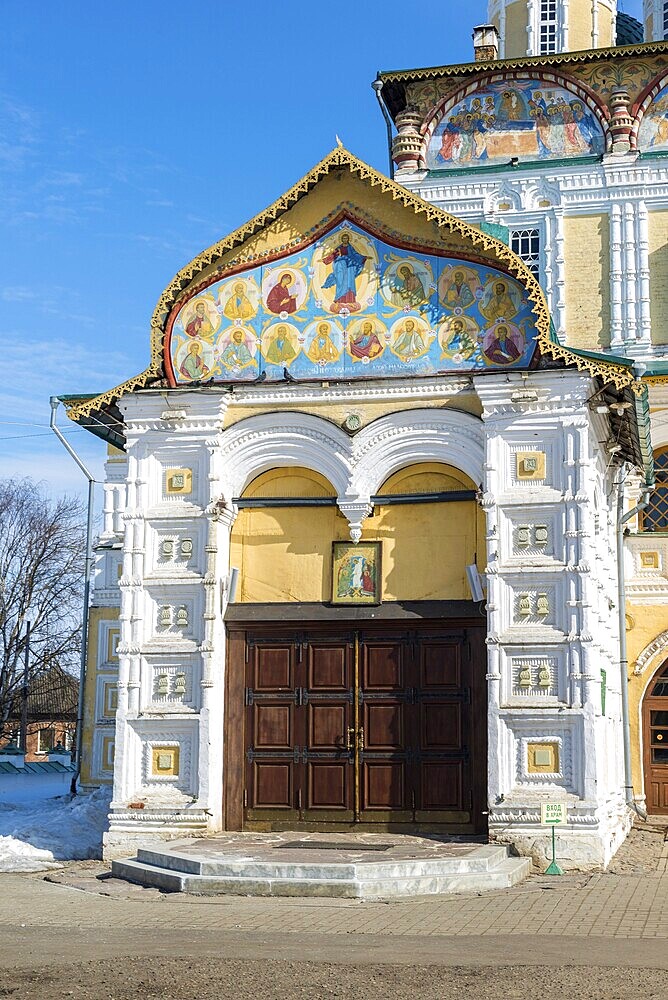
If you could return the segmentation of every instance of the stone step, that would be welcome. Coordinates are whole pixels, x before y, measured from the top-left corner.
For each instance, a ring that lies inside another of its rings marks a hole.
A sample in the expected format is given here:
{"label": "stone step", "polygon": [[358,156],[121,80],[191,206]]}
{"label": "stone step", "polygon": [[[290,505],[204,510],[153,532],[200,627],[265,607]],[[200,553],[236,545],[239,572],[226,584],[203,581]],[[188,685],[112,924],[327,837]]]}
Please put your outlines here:
{"label": "stone step", "polygon": [[187,845],[175,851],[165,847],[145,848],[137,850],[137,861],[153,866],[188,874],[222,878],[243,877],[265,879],[312,879],[317,878],[329,880],[385,879],[467,874],[491,871],[509,856],[505,846],[480,845],[471,854],[464,856],[385,860],[366,859],[326,862],[265,861],[250,856],[197,858],[188,853]]}
{"label": "stone step", "polygon": [[399,877],[369,878],[368,873],[352,878],[326,878],[322,876],[309,878],[284,877],[278,878],[239,875],[224,877],[205,874],[194,874],[133,859],[112,862],[112,875],[131,882],[172,892],[182,892],[204,895],[217,895],[352,898],[372,900],[411,896],[484,891],[509,887],[524,879],[532,869],[529,858],[514,858],[506,856],[496,866],[484,871],[472,871],[447,874],[427,874]]}

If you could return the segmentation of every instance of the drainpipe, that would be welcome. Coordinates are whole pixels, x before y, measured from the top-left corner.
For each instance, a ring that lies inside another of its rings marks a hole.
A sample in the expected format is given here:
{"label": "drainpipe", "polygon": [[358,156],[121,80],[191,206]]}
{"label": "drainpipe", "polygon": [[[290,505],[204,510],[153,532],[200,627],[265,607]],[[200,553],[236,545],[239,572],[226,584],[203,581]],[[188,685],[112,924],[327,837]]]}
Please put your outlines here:
{"label": "drainpipe", "polygon": [[375,79],[372,84],[377,99],[386,124],[388,151],[388,160],[389,162],[388,175],[392,179],[394,170],[394,165],[392,157],[392,121],[387,110],[385,103],[382,97],[382,92],[383,84],[381,79]]}
{"label": "drainpipe", "polygon": [[83,730],[84,690],[85,684],[88,644],[88,613],[93,560],[92,544],[94,489],[95,480],[91,473],[61,432],[56,423],[56,413],[61,400],[53,395],[50,399],[51,409],[50,427],[59,440],[88,480],[87,520],[86,537],[86,551],[84,573],[84,586],[80,667],[78,706],[77,710],[75,771],[71,784],[71,793],[76,795],[76,788],[81,769]]}
{"label": "drainpipe", "polygon": [[624,763],[625,798],[628,806],[640,814],[635,800],[632,775],[630,721],[628,687],[628,658],[626,632],[626,596],[624,570],[624,536],[626,523],[648,506],[648,497],[654,487],[647,482],[643,488],[641,502],[624,514],[624,487],[620,469],[620,480],[618,484],[617,505],[617,563],[618,585],[619,641],[619,661],[621,688]]}

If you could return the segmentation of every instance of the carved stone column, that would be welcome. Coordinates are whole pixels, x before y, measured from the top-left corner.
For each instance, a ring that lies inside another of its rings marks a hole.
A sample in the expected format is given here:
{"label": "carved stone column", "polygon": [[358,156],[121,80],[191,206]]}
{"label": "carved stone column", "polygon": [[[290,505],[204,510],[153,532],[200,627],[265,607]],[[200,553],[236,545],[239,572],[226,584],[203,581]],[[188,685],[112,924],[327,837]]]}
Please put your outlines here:
{"label": "carved stone column", "polygon": [[399,170],[418,170],[423,139],[420,130],[422,122],[422,116],[416,108],[410,106],[397,115],[395,121],[399,133],[394,138],[392,146],[392,157]]}

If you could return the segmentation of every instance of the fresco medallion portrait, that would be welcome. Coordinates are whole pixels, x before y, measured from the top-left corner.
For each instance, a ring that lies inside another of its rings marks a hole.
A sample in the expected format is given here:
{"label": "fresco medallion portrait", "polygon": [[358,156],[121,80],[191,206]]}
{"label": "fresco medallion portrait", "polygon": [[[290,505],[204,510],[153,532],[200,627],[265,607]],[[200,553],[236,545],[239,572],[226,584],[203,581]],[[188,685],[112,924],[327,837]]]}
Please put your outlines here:
{"label": "fresco medallion portrait", "polygon": [[265,308],[268,313],[285,318],[299,312],[304,307],[308,293],[308,282],[300,267],[280,266],[266,270],[262,283],[262,299]]}
{"label": "fresco medallion portrait", "polygon": [[314,295],[322,308],[334,314],[345,316],[359,312],[375,304],[377,285],[378,254],[373,242],[365,235],[344,226],[333,235],[324,239],[314,252],[312,262]]}
{"label": "fresco medallion portrait", "polygon": [[347,341],[347,348],[348,354],[354,363],[368,364],[382,355],[390,338],[387,328],[383,323],[374,318],[366,318],[353,321],[348,328]]}
{"label": "fresco medallion portrait", "polygon": [[408,311],[426,306],[435,288],[432,269],[427,262],[421,261],[414,257],[405,256],[391,261],[384,271],[380,286],[382,296],[386,304],[395,311],[401,310]]}
{"label": "fresco medallion portrait", "polygon": [[241,323],[245,322],[256,316],[260,305],[260,291],[254,279],[250,278],[236,278],[221,285],[217,297],[217,310],[225,320]]}
{"label": "fresco medallion portrait", "polygon": [[269,364],[286,367],[292,363],[301,351],[299,330],[293,324],[281,321],[268,326],[262,335],[260,348],[265,361]]}
{"label": "fresco medallion portrait", "polygon": [[390,332],[390,349],[401,361],[406,363],[426,355],[434,338],[434,334],[430,327],[429,323],[419,316],[398,319],[392,326]]}

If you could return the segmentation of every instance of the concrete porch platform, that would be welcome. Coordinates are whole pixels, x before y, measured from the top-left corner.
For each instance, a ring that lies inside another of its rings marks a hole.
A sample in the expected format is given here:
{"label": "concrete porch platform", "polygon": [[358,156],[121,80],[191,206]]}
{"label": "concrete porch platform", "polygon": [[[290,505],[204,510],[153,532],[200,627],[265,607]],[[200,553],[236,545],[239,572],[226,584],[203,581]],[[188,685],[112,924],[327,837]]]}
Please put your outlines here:
{"label": "concrete porch platform", "polygon": [[112,861],[112,875],[135,883],[173,892],[216,895],[319,897],[373,899],[490,890],[510,887],[525,878],[531,871],[530,859],[509,856],[508,847],[425,837],[378,833],[345,834],[285,832],[281,833],[231,833],[205,839],[191,839],[152,845],[139,849],[135,859]]}

